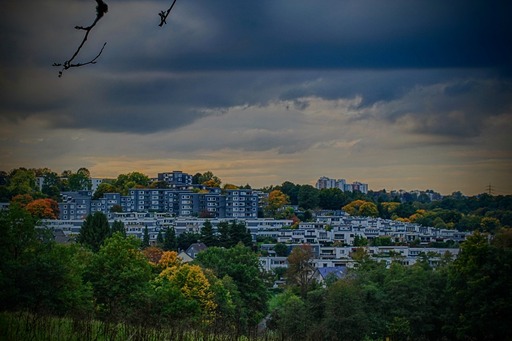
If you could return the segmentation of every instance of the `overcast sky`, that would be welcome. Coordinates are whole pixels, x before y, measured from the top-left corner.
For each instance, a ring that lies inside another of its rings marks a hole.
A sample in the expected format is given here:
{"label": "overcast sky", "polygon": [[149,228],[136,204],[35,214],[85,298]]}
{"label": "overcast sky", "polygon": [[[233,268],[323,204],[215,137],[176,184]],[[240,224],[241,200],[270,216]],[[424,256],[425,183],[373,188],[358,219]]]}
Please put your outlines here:
{"label": "overcast sky", "polygon": [[0,6],[0,171],[21,167],[48,167],[57,172],[87,167],[94,177],[112,177],[137,170],[153,177],[159,172],[181,170],[190,173],[211,171],[227,183],[257,187],[280,184],[286,180],[301,184],[313,184],[322,176],[369,183],[370,189],[433,189],[446,195],[459,190],[468,195],[483,193],[491,183],[495,194],[512,194],[512,5],[511,1],[423,0],[178,0],[164,27],[159,27],[159,12],[168,8],[173,0],[106,0],[109,10],[92,31],[76,62],[88,62],[106,45],[96,64],[67,70],[58,78],[59,68],[51,65],[69,60],[82,40],[84,32],[73,27],[90,25],[95,20],[95,0],[5,0]]}

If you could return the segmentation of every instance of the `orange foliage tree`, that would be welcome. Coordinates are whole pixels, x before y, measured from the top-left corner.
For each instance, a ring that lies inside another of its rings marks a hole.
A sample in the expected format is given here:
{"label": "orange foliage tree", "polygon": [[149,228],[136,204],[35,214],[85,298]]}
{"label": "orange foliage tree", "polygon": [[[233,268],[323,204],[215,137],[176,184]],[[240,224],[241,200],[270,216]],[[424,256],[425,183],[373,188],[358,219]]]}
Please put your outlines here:
{"label": "orange foliage tree", "polygon": [[30,202],[34,201],[33,197],[31,195],[27,194],[18,194],[11,199],[11,204],[14,204],[19,206],[23,208],[25,208]]}
{"label": "orange foliage tree", "polygon": [[58,204],[55,200],[46,198],[48,199],[37,199],[33,201],[28,203],[25,207],[30,214],[36,218],[43,219],[58,219],[59,215],[59,208]]}

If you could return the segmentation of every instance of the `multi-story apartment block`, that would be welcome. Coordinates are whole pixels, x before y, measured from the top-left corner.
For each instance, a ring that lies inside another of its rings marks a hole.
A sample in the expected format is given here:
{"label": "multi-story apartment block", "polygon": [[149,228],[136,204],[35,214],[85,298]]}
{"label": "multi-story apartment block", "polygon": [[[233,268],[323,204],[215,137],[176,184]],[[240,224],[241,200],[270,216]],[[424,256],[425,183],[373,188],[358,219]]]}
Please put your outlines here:
{"label": "multi-story apartment block", "polygon": [[85,219],[86,216],[91,213],[92,191],[80,191],[78,192],[62,192],[61,195],[62,200],[59,204],[59,218],[63,220],[68,220]]}
{"label": "multi-story apartment block", "polygon": [[226,209],[225,218],[233,218],[235,219],[240,218],[248,219],[247,218],[258,218],[258,206],[259,198],[258,193],[250,189],[235,189],[233,190],[226,190]]}
{"label": "multi-story apartment block", "polygon": [[175,171],[171,172],[163,173],[158,173],[158,181],[163,181],[167,183],[172,188],[187,188],[191,186],[192,184],[192,176],[186,173],[184,173],[180,171]]}
{"label": "multi-story apartment block", "polygon": [[176,216],[196,216],[212,218],[258,218],[258,193],[249,189],[229,190],[224,194],[218,189],[213,189],[208,192],[197,192],[187,189],[163,189],[135,188],[130,190],[128,196],[123,196],[118,193],[105,193],[102,198],[92,200],[92,191],[68,192],[62,193],[62,202],[60,206],[60,219],[84,219],[89,213],[102,212],[111,218],[115,206],[120,206],[123,212],[161,212]]}
{"label": "multi-story apartment block", "polygon": [[318,179],[316,183],[316,189],[326,189],[337,188],[343,191],[351,192],[358,191],[362,193],[368,193],[368,184],[363,183],[355,181],[351,184],[346,183],[346,179],[333,179],[323,176]]}
{"label": "multi-story apartment block", "polygon": [[316,183],[316,188],[319,189],[325,189],[338,188],[344,192],[345,188],[346,180],[344,179],[333,179],[323,176],[318,179]]}

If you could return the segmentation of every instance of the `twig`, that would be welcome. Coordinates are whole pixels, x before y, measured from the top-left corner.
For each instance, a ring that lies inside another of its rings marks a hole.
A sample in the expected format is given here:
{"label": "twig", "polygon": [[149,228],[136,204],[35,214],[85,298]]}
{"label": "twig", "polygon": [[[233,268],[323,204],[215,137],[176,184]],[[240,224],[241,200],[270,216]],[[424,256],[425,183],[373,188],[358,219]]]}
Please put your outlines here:
{"label": "twig", "polygon": [[99,58],[103,51],[106,44],[106,41],[103,45],[99,53],[91,60],[87,62],[79,63],[73,63],[73,61],[78,55],[88,38],[90,31],[94,28],[97,23],[108,11],[108,5],[102,0],[94,0],[97,2],[96,11],[96,17],[94,21],[91,25],[86,27],[80,26],[75,26],[75,29],[80,30],[84,30],[85,34],[79,46],[70,59],[66,60],[64,63],[54,63],[53,66],[62,66],[61,72],[59,70],[59,77],[62,77],[63,71],[73,67],[78,67],[90,64],[95,64],[97,59]]}
{"label": "twig", "polygon": [[160,19],[161,20],[159,26],[161,27],[165,24],[167,24],[166,20],[174,6],[176,2],[176,0],[173,0],[173,2],[170,7],[167,11],[162,11],[159,13]]}

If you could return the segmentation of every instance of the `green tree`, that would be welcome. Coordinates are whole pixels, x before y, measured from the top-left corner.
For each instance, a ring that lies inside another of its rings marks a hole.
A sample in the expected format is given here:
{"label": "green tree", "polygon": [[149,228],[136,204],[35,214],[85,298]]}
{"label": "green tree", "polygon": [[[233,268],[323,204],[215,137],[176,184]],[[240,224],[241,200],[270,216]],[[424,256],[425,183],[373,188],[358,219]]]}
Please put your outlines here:
{"label": "green tree", "polygon": [[77,171],[77,173],[71,174],[68,177],[68,182],[69,190],[71,191],[90,190],[92,187],[92,182],[90,176],[90,174],[88,170],[84,168],[82,168]]}
{"label": "green tree", "polygon": [[475,232],[462,244],[460,253],[449,269],[448,276],[449,280],[448,297],[449,310],[447,318],[446,330],[459,339],[496,340],[512,340],[512,331],[509,327],[509,318],[512,314],[512,273],[509,268],[512,263],[512,250],[508,244],[501,241],[497,244],[489,243],[487,234]]}
{"label": "green tree", "polygon": [[202,266],[212,270],[215,275],[219,278],[230,277],[236,285],[239,295],[241,301],[237,303],[238,318],[237,325],[247,327],[256,325],[266,313],[267,291],[264,284],[263,277],[259,267],[259,261],[257,255],[248,248],[240,244],[228,249],[217,247],[209,248],[198,254],[195,260]]}
{"label": "green tree", "polygon": [[128,195],[129,189],[136,188],[147,188],[151,182],[148,176],[139,172],[132,172],[127,174],[120,174],[114,182],[114,185],[117,189],[122,195]]}
{"label": "green tree", "polygon": [[112,223],[111,232],[112,234],[116,233],[120,233],[123,237],[126,237],[126,231],[125,226],[123,222],[118,220],[116,220]]}
{"label": "green tree", "polygon": [[92,285],[95,299],[101,318],[111,321],[141,321],[145,318],[139,314],[148,298],[149,281],[151,277],[151,269],[149,263],[142,253],[137,250],[141,242],[132,236],[125,238],[117,233],[107,239],[93,259],[88,269],[87,278]]}
{"label": "green tree", "polygon": [[297,196],[298,200],[298,205],[305,210],[318,208],[319,204],[319,190],[314,187],[310,185],[302,185],[299,189]]}
{"label": "green tree", "polygon": [[177,246],[177,248],[181,250],[185,250],[189,248],[189,246],[193,244],[193,243],[197,243],[200,240],[201,236],[199,233],[189,232],[184,232],[179,235],[176,240]]}
{"label": "green tree", "polygon": [[105,239],[111,235],[109,224],[107,218],[102,212],[96,212],[87,216],[85,220],[80,229],[80,232],[76,241],[90,248],[95,252],[99,251],[100,247]]}
{"label": "green tree", "polygon": [[485,217],[481,219],[480,226],[482,231],[484,232],[493,233],[501,227],[500,224],[501,226],[499,219],[492,217]]}
{"label": "green tree", "polygon": [[368,319],[365,310],[364,302],[361,290],[354,280],[339,280],[332,284],[328,289],[326,301],[325,324],[328,329],[327,333],[329,339],[344,340],[361,340],[368,331]]}
{"label": "green tree", "polygon": [[221,183],[221,179],[214,175],[211,171],[208,171],[204,173],[197,179],[198,183],[204,185],[208,187],[220,187],[222,182]]}
{"label": "green tree", "polygon": [[117,187],[110,183],[106,182],[101,182],[98,186],[95,192],[94,191],[93,199],[99,199],[103,197],[105,193],[117,193],[121,192]]}
{"label": "green tree", "polygon": [[66,314],[83,315],[92,311],[92,300],[91,293],[87,286],[82,280],[83,268],[82,264],[87,263],[87,252],[75,245],[58,245],[44,235],[45,231],[36,227],[34,218],[26,211],[18,206],[14,205],[7,210],[0,211],[0,232],[2,236],[0,240],[0,299],[3,309],[22,310],[29,310],[37,313]]}
{"label": "green tree", "polygon": [[285,292],[274,297],[270,302],[270,308],[271,312],[270,316],[269,327],[276,330],[280,333],[282,339],[287,339],[294,340],[305,339],[310,326],[310,322],[308,318],[308,311],[306,305],[302,299],[294,294],[290,291],[285,291]]}
{"label": "green tree", "polygon": [[165,229],[164,242],[163,249],[166,251],[176,251],[178,248],[176,236],[175,231],[173,227],[167,227],[166,231]]}
{"label": "green tree", "polygon": [[11,197],[22,194],[29,194],[33,195],[36,191],[36,179],[35,174],[33,171],[22,168],[12,170],[8,179],[8,183],[7,188],[11,196]]}
{"label": "green tree", "polygon": [[366,246],[368,245],[368,241],[367,238],[364,237],[359,235],[356,235],[354,238],[353,246]]}
{"label": "green tree", "polygon": [[208,246],[208,247],[217,246],[217,239],[214,233],[212,223],[208,220],[207,219],[204,223],[200,233],[201,235],[201,240],[204,244]]}
{"label": "green tree", "polygon": [[164,238],[161,230],[160,230],[157,235],[157,245],[160,247],[162,247],[164,243]]}
{"label": "green tree", "polygon": [[57,173],[53,172],[48,172],[44,174],[44,176],[43,185],[41,191],[42,193],[55,200],[58,200],[60,195],[61,183],[60,179]]}
{"label": "green tree", "polygon": [[284,181],[280,187],[282,192],[286,195],[288,196],[291,205],[297,205],[299,204],[298,195],[300,187],[301,186],[288,181]]}
{"label": "green tree", "polygon": [[142,244],[141,246],[142,248],[146,248],[150,246],[150,240],[149,231],[147,226],[144,227],[144,228]]}
{"label": "green tree", "polygon": [[338,188],[331,188],[329,189],[323,189],[319,191],[319,205],[321,209],[337,210],[341,207],[347,204],[348,199],[347,195]]}
{"label": "green tree", "polygon": [[277,256],[282,257],[287,257],[289,253],[288,247],[286,244],[282,243],[276,243],[274,247],[274,251],[275,251]]}

